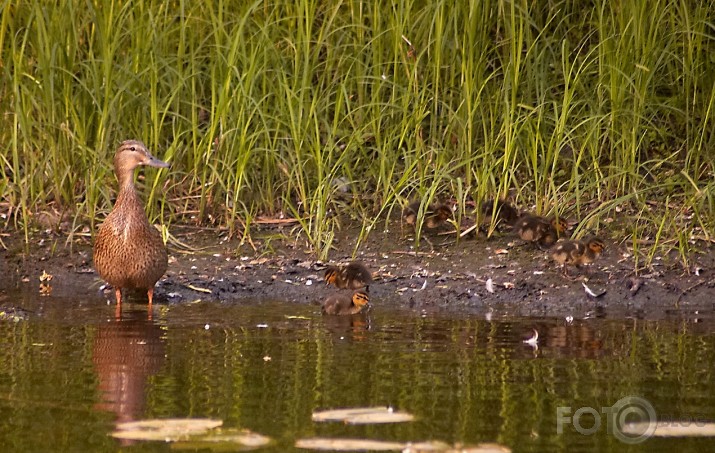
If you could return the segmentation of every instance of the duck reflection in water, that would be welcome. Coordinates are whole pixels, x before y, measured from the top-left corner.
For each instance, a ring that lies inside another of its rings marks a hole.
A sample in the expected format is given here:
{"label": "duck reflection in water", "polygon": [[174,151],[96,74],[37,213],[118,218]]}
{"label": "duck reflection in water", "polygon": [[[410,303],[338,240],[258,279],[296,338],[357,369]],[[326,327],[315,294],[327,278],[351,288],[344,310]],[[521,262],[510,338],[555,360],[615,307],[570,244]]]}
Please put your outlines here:
{"label": "duck reflection in water", "polygon": [[163,365],[165,353],[163,332],[160,326],[147,319],[144,310],[124,311],[121,320],[115,320],[98,326],[93,343],[93,363],[99,380],[98,387],[101,401],[95,405],[95,409],[116,413],[118,423],[128,422],[143,417],[146,398],[146,384],[149,377],[157,373]]}
{"label": "duck reflection in water", "polygon": [[344,337],[350,340],[359,341],[364,341],[367,337],[365,333],[371,329],[371,321],[369,311],[364,311],[356,314],[340,316],[322,316],[326,329],[332,334],[340,338]]}

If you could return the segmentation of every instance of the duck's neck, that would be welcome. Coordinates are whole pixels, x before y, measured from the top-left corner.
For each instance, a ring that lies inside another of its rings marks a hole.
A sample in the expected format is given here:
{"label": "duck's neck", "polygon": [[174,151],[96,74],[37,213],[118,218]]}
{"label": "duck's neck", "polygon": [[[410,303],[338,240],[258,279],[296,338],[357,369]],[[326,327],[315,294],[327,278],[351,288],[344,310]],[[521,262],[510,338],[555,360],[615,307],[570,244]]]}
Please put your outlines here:
{"label": "duck's neck", "polygon": [[138,208],[144,210],[135,187],[133,179],[133,170],[131,171],[126,171],[118,173],[117,176],[119,183],[119,191],[115,205],[119,205],[121,206],[130,204],[140,207]]}

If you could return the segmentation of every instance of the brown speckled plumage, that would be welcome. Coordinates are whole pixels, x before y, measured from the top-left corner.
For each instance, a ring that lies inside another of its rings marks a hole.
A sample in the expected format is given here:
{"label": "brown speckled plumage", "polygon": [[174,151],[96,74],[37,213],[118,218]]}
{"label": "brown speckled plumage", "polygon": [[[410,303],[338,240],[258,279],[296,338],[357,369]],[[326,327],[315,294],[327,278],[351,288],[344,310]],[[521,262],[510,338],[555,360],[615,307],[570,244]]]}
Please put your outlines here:
{"label": "brown speckled plumage", "polygon": [[519,218],[514,225],[514,229],[521,239],[526,241],[535,243],[541,247],[548,247],[554,244],[568,229],[568,224],[565,219],[553,217],[549,219],[537,215],[526,214]]}
{"label": "brown speckled plumage", "polygon": [[332,295],[325,300],[322,307],[323,314],[332,315],[351,315],[359,313],[369,305],[369,296],[367,292],[363,290],[359,290],[350,295],[344,293]]}
{"label": "brown speckled plumage", "polygon": [[[434,203],[427,206],[423,216],[423,226],[429,229],[433,229],[438,227],[445,223],[452,216],[453,212],[449,205],[442,203]],[[415,228],[417,221],[418,215],[421,204],[421,200],[415,200],[404,208],[402,215],[403,222]]]}
{"label": "brown speckled plumage", "polygon": [[95,269],[103,279],[114,287],[118,305],[121,304],[121,289],[146,289],[150,306],[152,302],[154,286],[167,270],[168,257],[166,248],[159,231],[150,224],[146,216],[143,204],[135,188],[133,178],[134,169],[141,165],[164,168],[169,168],[168,164],[153,157],[146,149],[145,145],[139,141],[129,140],[121,144],[114,157],[114,168],[119,184],[119,192],[114,208],[100,227],[95,239],[93,257]]}
{"label": "brown speckled plumage", "polygon": [[600,238],[592,236],[582,240],[572,241],[566,241],[553,247],[551,251],[551,255],[555,262],[562,266],[571,265],[578,267],[584,264],[588,264],[593,262],[598,258],[605,248],[604,242]]}
{"label": "brown speckled plumage", "polygon": [[[511,227],[519,218],[520,214],[518,210],[505,200],[496,200],[491,199],[482,203],[481,208],[484,215],[488,217],[495,216],[496,221],[505,223],[507,227]],[[494,214],[496,210],[496,215]]]}
{"label": "brown speckled plumage", "polygon": [[360,262],[354,261],[343,267],[333,266],[329,266],[326,270],[324,277],[327,285],[332,284],[341,289],[357,289],[367,287],[372,283],[372,275],[365,265]]}

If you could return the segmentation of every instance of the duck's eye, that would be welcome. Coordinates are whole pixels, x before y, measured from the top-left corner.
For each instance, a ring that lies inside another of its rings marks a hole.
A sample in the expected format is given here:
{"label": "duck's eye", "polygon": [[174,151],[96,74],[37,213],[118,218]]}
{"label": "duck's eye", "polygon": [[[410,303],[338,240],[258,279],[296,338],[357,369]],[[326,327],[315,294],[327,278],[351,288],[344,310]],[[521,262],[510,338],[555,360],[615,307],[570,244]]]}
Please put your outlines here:
{"label": "duck's eye", "polygon": [[136,147],[135,146],[131,146],[130,149],[132,151],[136,151]]}

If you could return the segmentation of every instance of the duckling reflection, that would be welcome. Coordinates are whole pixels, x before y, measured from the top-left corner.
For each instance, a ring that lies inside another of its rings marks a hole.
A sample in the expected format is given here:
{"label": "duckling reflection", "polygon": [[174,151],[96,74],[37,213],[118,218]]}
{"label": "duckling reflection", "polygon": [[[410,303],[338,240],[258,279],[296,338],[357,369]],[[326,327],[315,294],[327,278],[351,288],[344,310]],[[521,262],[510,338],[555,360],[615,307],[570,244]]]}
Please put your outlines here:
{"label": "duckling reflection", "polygon": [[125,312],[120,320],[98,325],[93,342],[93,364],[98,377],[98,388],[101,400],[94,407],[99,410],[113,412],[117,415],[117,423],[122,423],[141,418],[145,409],[146,395],[145,389],[148,378],[158,372],[163,366],[165,351],[162,327],[146,319],[144,311],[134,310]]}

